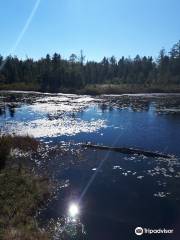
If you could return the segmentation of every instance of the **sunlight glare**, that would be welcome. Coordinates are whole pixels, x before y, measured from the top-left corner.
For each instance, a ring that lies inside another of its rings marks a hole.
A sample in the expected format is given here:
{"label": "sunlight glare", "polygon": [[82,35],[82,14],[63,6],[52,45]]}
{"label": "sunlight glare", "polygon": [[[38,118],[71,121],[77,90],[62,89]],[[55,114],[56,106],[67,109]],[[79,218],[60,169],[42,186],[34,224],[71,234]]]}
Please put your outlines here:
{"label": "sunlight glare", "polygon": [[69,215],[72,217],[76,217],[79,213],[79,208],[77,204],[73,203],[69,206]]}

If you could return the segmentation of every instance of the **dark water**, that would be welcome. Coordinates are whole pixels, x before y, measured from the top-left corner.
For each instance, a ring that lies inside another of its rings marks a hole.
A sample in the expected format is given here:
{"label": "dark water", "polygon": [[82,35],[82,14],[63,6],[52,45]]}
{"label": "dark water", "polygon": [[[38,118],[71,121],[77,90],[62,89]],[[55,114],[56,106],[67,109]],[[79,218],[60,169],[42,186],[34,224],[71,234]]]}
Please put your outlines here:
{"label": "dark water", "polygon": [[[68,182],[67,186],[60,190],[56,199],[51,201],[47,207],[40,213],[39,218],[43,225],[48,225],[51,220],[56,227],[53,239],[62,239],[59,234],[62,227],[61,221],[66,218],[68,206],[72,202],[79,202],[80,212],[78,221],[83,224],[86,234],[80,237],[75,236],[70,239],[120,239],[124,240],[139,239],[180,239],[180,164],[179,160],[180,154],[180,95],[130,95],[94,97],[86,96],[56,94],[14,93],[2,93],[0,104],[0,124],[2,133],[30,134],[51,146],[61,143],[65,147],[70,146],[71,153],[76,150],[79,154],[70,154],[66,156],[57,156],[48,163],[49,172],[56,180]],[[115,152],[85,149],[78,143],[90,142],[103,145],[133,147],[171,154],[172,159],[164,159],[146,158],[142,156],[126,155]],[[140,236],[135,235],[134,230],[137,226],[154,229],[174,229],[174,234],[144,234]]]}

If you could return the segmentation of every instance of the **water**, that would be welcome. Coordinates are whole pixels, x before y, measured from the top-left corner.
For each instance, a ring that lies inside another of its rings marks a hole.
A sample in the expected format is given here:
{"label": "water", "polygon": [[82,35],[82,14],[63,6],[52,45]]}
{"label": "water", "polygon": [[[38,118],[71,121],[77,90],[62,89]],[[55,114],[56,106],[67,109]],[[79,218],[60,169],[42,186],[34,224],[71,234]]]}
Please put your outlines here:
{"label": "water", "polygon": [[[180,94],[161,94],[105,96],[96,97],[60,94],[20,93],[1,93],[0,104],[0,125],[2,133],[28,134],[37,138],[48,146],[65,146],[67,150],[67,155],[51,157],[48,163],[48,170],[50,175],[57,180],[66,182],[65,186],[60,190],[56,199],[51,201],[49,205],[40,213],[39,218],[43,226],[48,225],[51,220],[56,227],[53,239],[60,239],[61,220],[67,218],[68,207],[71,202],[80,202],[80,214],[78,220],[86,233],[83,237],[94,240],[99,239],[139,239],[134,232],[135,227],[140,226],[147,228],[165,228],[174,229],[174,234],[143,235],[143,239],[179,239],[180,207],[180,164],[179,160],[180,154]],[[173,155],[171,159],[160,159],[146,158],[142,156],[126,155],[119,153],[82,148],[80,143],[90,142],[110,146],[122,146],[139,148]]]}

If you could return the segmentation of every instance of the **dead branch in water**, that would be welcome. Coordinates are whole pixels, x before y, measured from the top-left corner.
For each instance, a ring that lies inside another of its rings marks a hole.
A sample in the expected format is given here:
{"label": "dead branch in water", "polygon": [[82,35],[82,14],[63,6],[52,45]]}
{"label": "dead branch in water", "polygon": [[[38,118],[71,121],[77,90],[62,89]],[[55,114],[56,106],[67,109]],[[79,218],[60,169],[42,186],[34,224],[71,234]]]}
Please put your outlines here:
{"label": "dead branch in water", "polygon": [[138,149],[122,147],[113,147],[100,145],[86,144],[82,144],[83,147],[93,148],[102,150],[106,150],[119,152],[125,154],[132,154],[143,155],[147,157],[155,157],[168,158],[168,159],[172,157],[169,155],[164,154],[150,151]]}

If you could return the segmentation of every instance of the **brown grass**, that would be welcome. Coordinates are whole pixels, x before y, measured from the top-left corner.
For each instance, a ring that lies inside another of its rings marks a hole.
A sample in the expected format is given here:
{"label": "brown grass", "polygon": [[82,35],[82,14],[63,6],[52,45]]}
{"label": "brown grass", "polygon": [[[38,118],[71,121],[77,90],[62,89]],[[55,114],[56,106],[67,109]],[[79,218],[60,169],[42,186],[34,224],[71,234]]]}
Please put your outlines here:
{"label": "brown grass", "polygon": [[13,167],[13,164],[6,165],[6,159],[10,160],[9,162],[13,161],[10,156],[10,150],[13,148],[18,148],[24,151],[36,151],[39,145],[38,141],[28,136],[18,136],[2,135],[0,138],[0,162],[1,166],[0,177],[0,240],[44,240],[49,239],[49,235],[39,229],[37,223],[34,218],[34,216],[38,208],[50,197],[54,187],[54,185],[50,183],[48,179],[35,175],[32,171],[28,170],[24,167],[19,172],[19,169]]}

